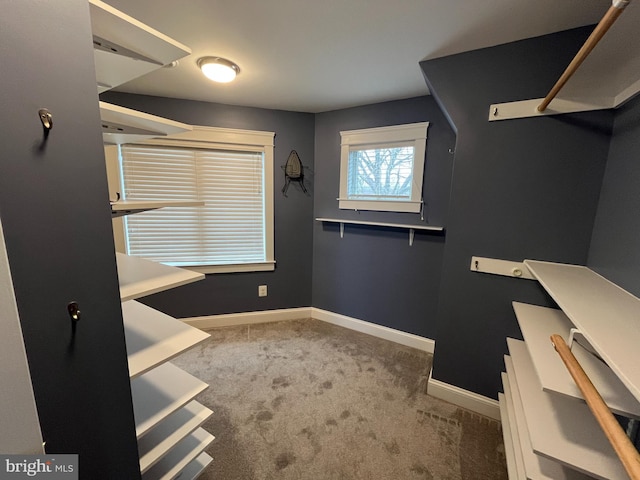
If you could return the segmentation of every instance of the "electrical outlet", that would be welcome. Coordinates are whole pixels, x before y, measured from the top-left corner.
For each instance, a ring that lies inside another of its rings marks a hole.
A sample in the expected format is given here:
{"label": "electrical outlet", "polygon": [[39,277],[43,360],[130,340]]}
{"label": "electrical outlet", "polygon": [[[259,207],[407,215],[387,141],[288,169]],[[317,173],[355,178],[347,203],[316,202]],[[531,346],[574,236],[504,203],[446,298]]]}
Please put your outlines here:
{"label": "electrical outlet", "polygon": [[258,288],[258,293],[259,297],[266,297],[267,295],[267,285],[259,285]]}

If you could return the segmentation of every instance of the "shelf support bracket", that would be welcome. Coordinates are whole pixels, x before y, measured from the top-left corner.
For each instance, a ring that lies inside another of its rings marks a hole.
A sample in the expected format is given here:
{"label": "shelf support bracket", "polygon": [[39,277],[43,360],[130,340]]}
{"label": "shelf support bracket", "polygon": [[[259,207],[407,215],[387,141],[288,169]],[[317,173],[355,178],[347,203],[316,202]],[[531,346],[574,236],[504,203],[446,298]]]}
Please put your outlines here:
{"label": "shelf support bracket", "polygon": [[414,241],[415,231],[416,230],[412,228],[410,229],[409,230],[409,246],[412,246]]}
{"label": "shelf support bracket", "polygon": [[341,222],[340,225],[340,238],[344,238],[344,223]]}

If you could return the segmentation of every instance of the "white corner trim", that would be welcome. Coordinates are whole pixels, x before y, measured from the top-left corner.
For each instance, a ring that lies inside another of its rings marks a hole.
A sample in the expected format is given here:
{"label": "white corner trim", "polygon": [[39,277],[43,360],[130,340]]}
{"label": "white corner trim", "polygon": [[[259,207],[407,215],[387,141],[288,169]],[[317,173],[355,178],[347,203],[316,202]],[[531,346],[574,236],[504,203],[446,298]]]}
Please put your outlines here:
{"label": "white corner trim", "polygon": [[202,329],[230,326],[264,323],[288,320],[307,319],[311,317],[312,307],[303,307],[298,308],[271,310],[215,315],[198,317],[184,318],[179,320],[192,326]]}
{"label": "white corner trim", "polygon": [[313,307],[311,315],[312,318],[330,323],[394,342],[430,353],[434,353],[435,341],[427,338],[397,330],[361,320],[349,317]]}
{"label": "white corner trim", "polygon": [[428,380],[427,391],[428,395],[448,402],[474,412],[496,420],[500,421],[500,410],[498,401],[432,378],[431,373]]}

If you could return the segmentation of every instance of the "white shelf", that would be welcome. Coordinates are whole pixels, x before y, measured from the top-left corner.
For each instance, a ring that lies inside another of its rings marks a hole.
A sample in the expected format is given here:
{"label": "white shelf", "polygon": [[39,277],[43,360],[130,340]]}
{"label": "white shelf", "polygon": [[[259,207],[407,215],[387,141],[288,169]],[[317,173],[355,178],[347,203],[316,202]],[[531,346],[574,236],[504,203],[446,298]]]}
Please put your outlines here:
{"label": "white shelf", "polygon": [[396,223],[350,220],[320,217],[315,219],[317,221],[331,223],[340,223],[340,238],[344,237],[344,224],[378,226],[383,227],[405,229],[409,230],[409,245],[411,246],[413,242],[415,230],[438,232],[444,231],[444,227],[440,226],[404,224]]}
{"label": "white shelf", "polygon": [[99,103],[102,126],[103,138],[104,143],[113,144],[120,144],[133,142],[151,138],[164,136],[191,131],[192,127],[186,124],[115,105],[100,101]]}
{"label": "white shelf", "polygon": [[505,356],[505,364],[507,371],[502,377],[507,406],[513,420],[511,424],[513,430],[517,435],[526,478],[530,480],[585,480],[591,477],[545,457],[538,455],[533,451],[522,402],[514,372],[512,360],[509,356]]}
{"label": "white shelf", "polygon": [[121,301],[125,301],[141,297],[201,280],[205,278],[203,274],[180,268],[169,266],[144,259],[126,255],[121,253],[116,253],[116,259],[119,278]]}
{"label": "white shelf", "polygon": [[498,398],[500,408],[501,424],[505,449],[508,477],[511,480],[522,480],[526,478],[522,464],[522,456],[519,445],[519,441],[514,438],[513,429],[513,423],[510,419],[509,411],[505,394],[499,393]]}
{"label": "white shelf", "polygon": [[206,340],[210,335],[194,327],[188,325],[174,318],[138,302],[134,301],[126,301],[122,305],[130,377],[134,378],[171,359],[190,348]]}
{"label": "white shelf", "polygon": [[640,344],[640,299],[599,275],[586,267],[525,260],[525,264],[591,345],[612,369],[635,398],[640,401],[640,364],[638,360],[637,349]]}
{"label": "white shelf", "polygon": [[143,474],[163,457],[180,441],[199,427],[210,417],[213,412],[206,407],[195,401],[192,401],[177,411],[172,414],[142,437],[138,442],[138,447],[140,459],[140,469]]}
{"label": "white shelf", "polygon": [[176,480],[193,480],[197,478],[208,466],[213,460],[206,452],[202,452],[198,457],[191,462],[189,464],[176,478]]}
{"label": "white shelf", "polygon": [[532,449],[536,453],[603,480],[627,479],[624,468],[586,404],[565,396],[544,392],[538,380],[530,357],[524,342],[508,338],[507,341],[514,371],[508,373],[510,382],[514,381],[518,384],[513,386],[513,394],[517,392],[521,400]]}
{"label": "white shelf", "polygon": [[[583,396],[568,372],[563,362],[551,343],[550,336],[557,333],[564,338],[565,342],[569,340],[569,331],[573,326],[570,321],[562,311],[543,307],[513,302],[513,306],[539,381],[544,391],[554,392],[583,400]],[[574,342],[572,348],[572,352],[583,368],[611,410],[615,413],[634,418],[640,418],[640,405],[618,378],[607,365],[580,345]]]}
{"label": "white shelf", "polygon": [[176,478],[184,468],[188,466],[190,462],[197,458],[202,452],[215,438],[204,430],[200,428],[185,438],[157,463],[150,469],[142,475],[142,480],[170,480]]}
{"label": "white shelf", "polygon": [[200,393],[207,389],[208,385],[177,367],[168,362],[133,380],[131,384],[133,404],[136,427],[136,434],[139,439],[155,426],[171,414],[189,402]]}
{"label": "white shelf", "polygon": [[334,223],[363,225],[378,226],[396,228],[409,229],[433,231],[443,231],[444,227],[440,226],[407,224],[363,221],[351,220],[328,218],[316,218],[316,221]]}
{"label": "white shelf", "polygon": [[115,218],[127,215],[168,207],[197,207],[204,206],[204,201],[146,201],[124,200],[120,200],[111,204],[112,218]]}
{"label": "white shelf", "polygon": [[[116,87],[179,59],[191,54],[191,49],[103,2],[98,0],[89,0],[92,31],[94,38],[94,52],[97,84],[99,93]],[[107,49],[101,49],[95,42],[106,41]]]}

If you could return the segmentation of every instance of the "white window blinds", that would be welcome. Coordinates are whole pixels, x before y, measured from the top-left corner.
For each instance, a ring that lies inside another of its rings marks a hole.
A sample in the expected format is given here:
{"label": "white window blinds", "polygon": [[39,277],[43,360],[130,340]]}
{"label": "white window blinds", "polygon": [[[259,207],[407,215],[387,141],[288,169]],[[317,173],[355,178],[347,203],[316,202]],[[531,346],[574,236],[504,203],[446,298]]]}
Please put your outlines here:
{"label": "white window blinds", "polygon": [[121,147],[122,177],[125,198],[129,200],[196,200],[205,202],[204,207],[169,207],[126,217],[125,226],[127,249],[129,254],[177,266],[236,265],[267,262],[265,215],[265,171],[263,152],[156,146],[126,145]]}

